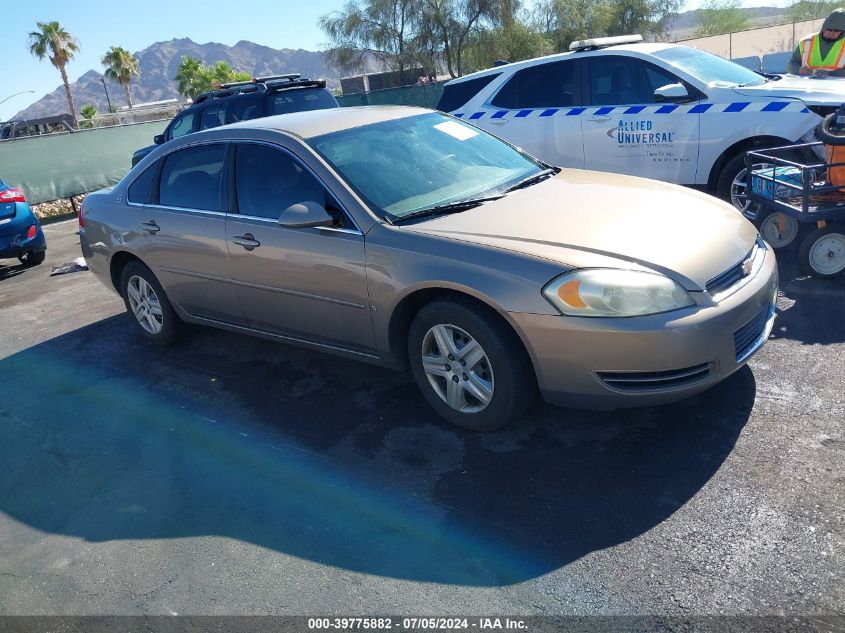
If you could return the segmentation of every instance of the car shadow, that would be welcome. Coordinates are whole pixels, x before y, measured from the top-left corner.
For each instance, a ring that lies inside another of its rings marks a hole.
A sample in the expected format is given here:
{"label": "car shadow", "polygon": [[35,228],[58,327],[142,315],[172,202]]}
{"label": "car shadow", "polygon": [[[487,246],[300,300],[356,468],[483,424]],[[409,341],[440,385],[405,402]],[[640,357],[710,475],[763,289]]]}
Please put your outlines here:
{"label": "car shadow", "polygon": [[819,344],[826,345],[845,341],[845,329],[835,315],[842,312],[842,308],[845,304],[845,274],[832,279],[817,278],[804,274],[800,269],[798,257],[798,246],[794,244],[776,251],[779,270],[780,295],[778,302],[778,314],[773,333],[773,337],[793,340],[805,344]]}
{"label": "car shadow", "polygon": [[746,367],[720,385],[692,399],[658,408],[602,413],[553,408],[539,403],[511,429],[479,435],[447,425],[432,413],[405,374],[221,331],[197,329],[182,344],[155,349],[133,335],[125,315],[106,319],[0,360],[0,511],[36,530],[93,541],[220,535],[331,566],[394,578],[475,586],[502,586],[538,577],[593,552],[625,542],[652,529],[688,502],[717,472],[749,418],[756,394],[752,371]]}
{"label": "car shadow", "polygon": [[4,264],[2,260],[0,260],[0,281],[17,276],[27,271],[28,269],[25,265],[21,264],[12,265]]}

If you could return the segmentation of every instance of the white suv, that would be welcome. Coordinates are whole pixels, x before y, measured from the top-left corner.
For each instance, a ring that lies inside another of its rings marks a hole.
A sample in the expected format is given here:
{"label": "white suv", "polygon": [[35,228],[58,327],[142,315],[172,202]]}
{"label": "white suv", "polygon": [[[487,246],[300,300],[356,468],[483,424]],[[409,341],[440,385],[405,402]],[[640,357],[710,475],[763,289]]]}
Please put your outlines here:
{"label": "white suv", "polygon": [[732,62],[697,49],[665,43],[640,43],[639,35],[574,42],[570,52],[504,65],[462,77],[447,83],[437,108],[496,134],[550,164],[629,174],[705,188],[733,201],[738,208],[745,208],[745,173],[744,154],[745,150],[813,140],[813,130],[823,116],[845,101],[845,80],[759,74]]}

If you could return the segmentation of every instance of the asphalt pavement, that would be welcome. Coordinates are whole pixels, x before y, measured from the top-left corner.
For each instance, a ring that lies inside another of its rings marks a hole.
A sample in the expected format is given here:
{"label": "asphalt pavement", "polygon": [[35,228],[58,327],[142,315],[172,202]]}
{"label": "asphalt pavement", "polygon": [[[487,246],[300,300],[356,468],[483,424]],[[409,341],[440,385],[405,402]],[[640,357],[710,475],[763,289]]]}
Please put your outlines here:
{"label": "asphalt pavement", "polygon": [[844,613],[845,477],[845,276],[831,282],[798,277],[791,251],[781,255],[782,290],[774,336],[744,369],[719,386],[693,399],[660,408],[598,413],[561,409],[539,403],[513,427],[493,434],[474,434],[447,425],[428,408],[407,375],[219,330],[193,328],[185,341],[166,349],[149,346],[133,333],[121,300],[86,271],[50,277],[50,270],[80,256],[75,221],[45,227],[49,248],[46,264],[26,270],[13,261],[0,261],[0,614],[507,614],[816,615]]}

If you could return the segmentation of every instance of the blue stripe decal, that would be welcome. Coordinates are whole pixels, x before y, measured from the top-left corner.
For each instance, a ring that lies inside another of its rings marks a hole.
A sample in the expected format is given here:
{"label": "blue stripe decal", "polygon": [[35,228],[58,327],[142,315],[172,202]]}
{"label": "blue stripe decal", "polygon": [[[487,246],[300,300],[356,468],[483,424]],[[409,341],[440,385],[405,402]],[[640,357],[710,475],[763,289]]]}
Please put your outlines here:
{"label": "blue stripe decal", "polygon": [[656,114],[669,114],[675,111],[680,106],[676,105],[664,105],[657,109]]}
{"label": "blue stripe decal", "polygon": [[785,108],[790,104],[787,102],[770,102],[763,107],[761,111],[766,112],[779,112]]}
{"label": "blue stripe decal", "polygon": [[694,114],[701,113],[705,112],[711,108],[713,104],[706,103],[704,104],[699,104],[695,106],[689,110],[689,114]]}
{"label": "blue stripe decal", "polygon": [[506,110],[501,110],[494,113],[491,118],[494,119],[500,119],[506,116],[506,115],[508,111]]}
{"label": "blue stripe decal", "polygon": [[623,114],[637,114],[644,110],[646,106],[633,106],[626,109]]}
{"label": "blue stripe decal", "polygon": [[586,109],[587,108],[573,108],[567,112],[566,116],[577,116],[583,113]]}
{"label": "blue stripe decal", "polygon": [[547,117],[552,116],[559,111],[557,110],[559,109],[546,109],[538,116],[543,117]]}
{"label": "blue stripe decal", "polygon": [[732,103],[727,106],[723,111],[727,113],[732,112],[740,112],[750,105],[750,102],[735,102],[737,103]]}
{"label": "blue stripe decal", "polygon": [[477,112],[473,114],[469,117],[471,121],[472,120],[476,120],[482,118],[485,113],[483,111],[481,112]]}
{"label": "blue stripe decal", "polygon": [[464,113],[457,113],[452,116],[455,116],[456,118],[460,118],[464,116]]}
{"label": "blue stripe decal", "polygon": [[514,116],[517,118],[523,118],[528,116],[531,114],[532,110],[521,110]]}
{"label": "blue stripe decal", "polygon": [[614,109],[614,107],[601,107],[593,114],[598,115],[606,115],[611,113]]}
{"label": "blue stripe decal", "polygon": [[801,113],[808,113],[811,111],[806,107],[801,110]]}

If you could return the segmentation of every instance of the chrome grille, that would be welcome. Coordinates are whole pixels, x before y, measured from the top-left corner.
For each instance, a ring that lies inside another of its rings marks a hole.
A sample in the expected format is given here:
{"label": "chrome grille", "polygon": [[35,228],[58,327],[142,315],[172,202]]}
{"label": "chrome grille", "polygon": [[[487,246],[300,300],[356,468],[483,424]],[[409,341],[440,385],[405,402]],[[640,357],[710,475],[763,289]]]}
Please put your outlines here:
{"label": "chrome grille", "polygon": [[598,376],[606,386],[619,391],[634,392],[643,391],[666,390],[686,386],[704,379],[710,374],[711,368],[710,362],[677,370],[649,372],[597,372]]}
{"label": "chrome grille", "polygon": [[759,236],[754,246],[745,256],[741,261],[715,277],[706,283],[706,290],[713,296],[719,295],[730,289],[738,283],[751,275],[752,269],[746,262],[755,262],[756,258],[765,250],[765,244]]}

